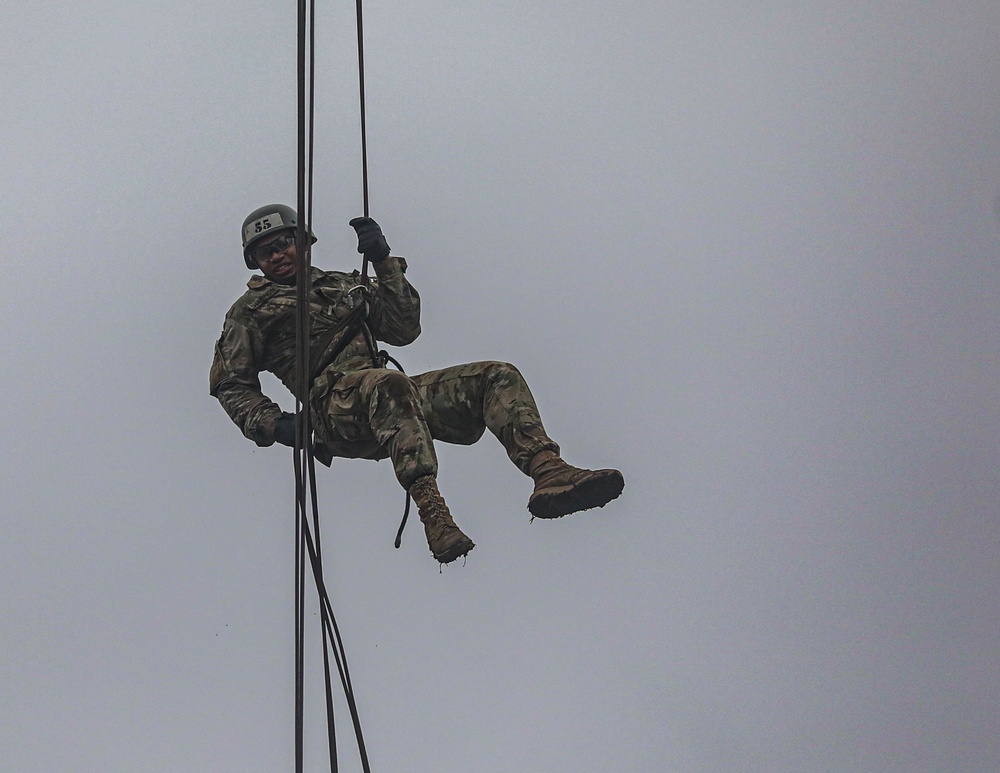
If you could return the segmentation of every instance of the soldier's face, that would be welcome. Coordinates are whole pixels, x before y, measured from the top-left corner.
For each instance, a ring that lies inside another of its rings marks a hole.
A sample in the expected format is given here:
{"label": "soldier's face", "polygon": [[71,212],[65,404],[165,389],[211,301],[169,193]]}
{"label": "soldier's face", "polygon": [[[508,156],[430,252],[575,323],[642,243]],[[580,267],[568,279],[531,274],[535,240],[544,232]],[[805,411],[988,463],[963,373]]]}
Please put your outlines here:
{"label": "soldier's face", "polygon": [[294,283],[298,265],[298,258],[295,243],[295,231],[286,230],[262,240],[257,246],[253,253],[253,258],[264,275],[272,281],[283,284],[289,284]]}

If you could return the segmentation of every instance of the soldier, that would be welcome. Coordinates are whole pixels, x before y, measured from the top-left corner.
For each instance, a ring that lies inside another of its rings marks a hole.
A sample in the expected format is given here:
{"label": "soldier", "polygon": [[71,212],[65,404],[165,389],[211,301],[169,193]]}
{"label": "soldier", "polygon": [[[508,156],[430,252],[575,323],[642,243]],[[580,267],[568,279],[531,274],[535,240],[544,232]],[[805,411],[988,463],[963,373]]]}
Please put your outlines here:
{"label": "soldier", "polygon": [[246,266],[263,272],[249,279],[248,289],[227,314],[211,368],[210,390],[245,436],[260,446],[295,445],[294,415],[284,412],[261,391],[259,372],[270,371],[312,408],[316,458],[328,466],[333,457],[391,459],[397,479],[415,500],[431,552],[441,564],[468,554],[475,543],[457,527],[438,489],[434,440],[460,444],[474,444],[488,428],[502,443],[511,461],[535,482],[527,507],[535,518],[553,518],[604,505],[620,495],[625,483],[619,470],[582,470],[569,465],[559,455],[559,447],[545,432],[534,400],[520,372],[510,364],[490,361],[465,364],[413,376],[386,368],[374,345],[376,340],[400,347],[411,343],[420,333],[418,293],[405,278],[406,260],[392,255],[380,226],[369,217],[350,220],[358,235],[358,249],[372,264],[377,278],[366,287],[357,271],[350,274],[312,269],[310,351],[312,381],[300,390],[295,375],[296,277],[300,264],[295,241],[297,211],[284,205],[270,205],[253,211],[243,223],[242,240]]}

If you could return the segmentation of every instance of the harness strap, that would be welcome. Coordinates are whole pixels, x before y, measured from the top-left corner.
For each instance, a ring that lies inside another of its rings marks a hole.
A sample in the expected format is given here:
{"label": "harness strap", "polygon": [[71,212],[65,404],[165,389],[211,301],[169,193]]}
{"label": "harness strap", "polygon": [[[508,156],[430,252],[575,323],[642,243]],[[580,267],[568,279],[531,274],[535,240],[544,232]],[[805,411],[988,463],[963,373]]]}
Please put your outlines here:
{"label": "harness strap", "polygon": [[[325,356],[321,357],[319,365],[313,377],[313,382],[320,376],[325,368],[334,362],[339,355],[355,337],[358,330],[348,327],[353,324],[362,332],[369,350],[369,354],[375,367],[384,368],[390,361],[400,372],[405,373],[401,364],[385,350],[378,350],[375,337],[367,321],[368,304],[364,303],[342,320],[338,324],[328,335],[331,343],[336,334],[347,329],[335,347]],[[400,548],[402,535],[409,516],[412,498],[407,490],[405,500],[404,511],[394,543],[395,548]]]}
{"label": "harness strap", "polygon": [[358,306],[336,324],[326,335],[319,350],[319,354],[311,375],[310,384],[322,373],[324,369],[334,362],[356,335],[359,327],[367,329],[366,319],[369,305],[365,303]]}

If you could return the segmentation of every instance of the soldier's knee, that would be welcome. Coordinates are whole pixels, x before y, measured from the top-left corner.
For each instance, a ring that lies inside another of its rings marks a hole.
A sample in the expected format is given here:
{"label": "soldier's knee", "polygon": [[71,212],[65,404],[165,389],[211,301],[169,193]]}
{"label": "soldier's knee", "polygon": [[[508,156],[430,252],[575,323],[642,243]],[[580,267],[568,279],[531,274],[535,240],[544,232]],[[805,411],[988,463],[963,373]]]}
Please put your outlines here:
{"label": "soldier's knee", "polygon": [[499,361],[486,362],[486,371],[489,378],[497,384],[510,384],[523,383],[524,379],[517,367],[510,363]]}
{"label": "soldier's knee", "polygon": [[412,380],[405,374],[400,371],[385,369],[378,377],[378,389],[386,396],[397,401],[403,401],[411,399],[419,399],[416,387]]}

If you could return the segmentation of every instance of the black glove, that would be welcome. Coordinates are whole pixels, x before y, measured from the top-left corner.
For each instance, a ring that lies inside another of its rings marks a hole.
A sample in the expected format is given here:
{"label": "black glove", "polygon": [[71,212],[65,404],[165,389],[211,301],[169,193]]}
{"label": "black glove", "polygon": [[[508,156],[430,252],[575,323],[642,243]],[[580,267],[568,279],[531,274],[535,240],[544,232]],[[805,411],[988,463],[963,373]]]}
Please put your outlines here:
{"label": "black glove", "polygon": [[380,227],[373,219],[366,217],[357,217],[348,222],[357,232],[359,244],[358,252],[363,254],[370,262],[375,263],[382,261],[390,255],[390,248]]}
{"label": "black glove", "polygon": [[285,446],[294,447],[295,443],[296,430],[295,423],[295,415],[288,413],[283,413],[277,421],[275,425],[274,436],[275,441]]}

